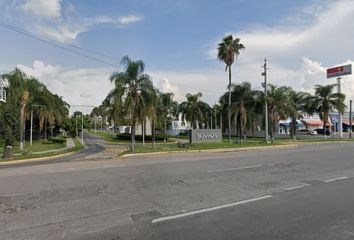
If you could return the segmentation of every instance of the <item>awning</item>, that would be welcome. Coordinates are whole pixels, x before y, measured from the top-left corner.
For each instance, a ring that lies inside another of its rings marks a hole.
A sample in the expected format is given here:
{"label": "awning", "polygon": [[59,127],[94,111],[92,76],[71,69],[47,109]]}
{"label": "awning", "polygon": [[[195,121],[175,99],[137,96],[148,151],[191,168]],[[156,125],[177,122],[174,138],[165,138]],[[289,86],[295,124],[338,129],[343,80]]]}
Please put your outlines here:
{"label": "awning", "polygon": [[[280,123],[280,125],[287,126],[287,127],[291,127],[292,125],[292,123]],[[304,125],[302,123],[298,123],[297,122],[296,127],[301,127]]]}
{"label": "awning", "polygon": [[[307,120],[302,120],[303,123],[308,126],[323,126],[323,122],[321,120],[315,119],[305,119]],[[328,126],[332,126],[332,123],[328,122],[325,124]]]}
{"label": "awning", "polygon": [[[349,127],[350,123],[349,125],[349,120],[342,120],[342,123],[348,125]],[[351,123],[352,127],[354,124],[354,120],[352,120],[352,125]]]}

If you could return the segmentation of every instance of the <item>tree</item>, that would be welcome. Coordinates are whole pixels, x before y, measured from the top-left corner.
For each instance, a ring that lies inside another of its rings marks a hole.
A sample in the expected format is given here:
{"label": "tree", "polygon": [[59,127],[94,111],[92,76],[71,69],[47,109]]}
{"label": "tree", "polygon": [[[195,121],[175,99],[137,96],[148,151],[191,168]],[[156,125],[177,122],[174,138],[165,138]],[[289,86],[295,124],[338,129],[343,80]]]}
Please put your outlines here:
{"label": "tree", "polygon": [[133,152],[135,148],[135,139],[136,125],[143,122],[145,118],[145,113],[147,108],[152,104],[153,98],[153,85],[150,76],[144,73],[145,65],[143,61],[141,60],[134,61],[127,56],[124,56],[121,61],[121,62],[124,67],[124,72],[117,72],[113,73],[110,77],[110,81],[115,83],[115,98],[122,99],[122,107],[131,126],[131,148]]}
{"label": "tree", "polygon": [[172,115],[173,117],[175,112],[177,104],[178,103],[173,100],[174,94],[172,93],[159,93],[158,98],[157,113],[159,125],[163,130],[164,128],[164,142],[166,142],[166,134],[167,122],[172,119]]}
{"label": "tree", "polygon": [[[241,143],[246,126],[247,122],[247,116],[250,111],[246,108],[250,108],[250,103],[256,101],[255,96],[257,92],[253,90],[249,82],[244,82],[240,84],[233,84],[231,87],[232,91],[231,92],[231,115],[234,120],[234,123],[236,127],[237,134],[239,138],[239,143]],[[223,100],[220,102],[226,102],[226,100],[229,96],[228,92],[222,96]]]}
{"label": "tree", "polygon": [[202,127],[202,123],[206,121],[207,119],[208,114],[210,111],[210,106],[206,103],[200,100],[202,96],[202,92],[198,92],[200,93],[192,94],[189,93],[186,95],[187,101],[182,102],[179,106],[177,115],[182,114],[182,121],[190,121],[193,129],[197,128],[197,122],[199,126],[200,129]]}
{"label": "tree", "polygon": [[16,140],[20,135],[21,128],[19,118],[19,107],[15,105],[11,104],[4,104],[6,105],[2,108],[2,112],[0,112],[0,129],[5,140],[4,153],[4,159],[11,159],[13,155],[13,151],[12,149]]}
{"label": "tree", "polygon": [[218,59],[226,64],[225,71],[229,70],[228,71],[229,75],[229,81],[228,88],[229,92],[228,109],[228,127],[229,143],[231,143],[231,67],[234,62],[237,58],[240,53],[240,50],[244,50],[245,46],[241,43],[240,42],[240,38],[235,38],[231,35],[228,35],[222,39],[222,42],[218,44]]}
{"label": "tree", "polygon": [[307,97],[307,102],[306,109],[309,114],[318,113],[323,123],[324,135],[326,132],[326,127],[329,115],[329,112],[335,109],[339,109],[339,112],[343,113],[346,107],[344,103],[345,95],[341,93],[333,93],[336,84],[331,84],[329,85],[315,85],[315,94]]}
{"label": "tree", "polygon": [[274,135],[277,129],[278,125],[280,119],[285,119],[287,115],[288,98],[292,89],[290,87],[284,86],[278,87],[274,85],[268,83],[267,98],[266,100],[268,104],[268,111],[270,131],[271,140],[274,141]]}
{"label": "tree", "polygon": [[291,119],[291,127],[290,136],[295,139],[296,139],[297,120],[302,118],[302,114],[301,114],[305,109],[306,100],[309,96],[309,94],[304,92],[297,92],[292,89],[289,89],[289,92],[287,104],[286,113]]}

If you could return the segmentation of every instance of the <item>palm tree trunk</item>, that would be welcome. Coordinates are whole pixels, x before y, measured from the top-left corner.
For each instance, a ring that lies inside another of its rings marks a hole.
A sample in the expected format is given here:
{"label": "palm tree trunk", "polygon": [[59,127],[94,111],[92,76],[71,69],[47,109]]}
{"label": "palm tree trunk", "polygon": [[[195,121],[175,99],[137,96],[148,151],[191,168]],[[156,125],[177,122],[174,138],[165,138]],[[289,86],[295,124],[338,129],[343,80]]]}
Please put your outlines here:
{"label": "palm tree trunk", "polygon": [[136,124],[135,119],[132,123],[131,130],[131,151],[134,151],[135,149],[135,136],[136,126],[135,126]]}
{"label": "palm tree trunk", "polygon": [[328,119],[326,111],[324,111],[323,116],[324,120],[323,118],[324,126],[323,124],[324,135],[325,140],[327,136],[326,135],[326,129],[327,119]]}
{"label": "palm tree trunk", "polygon": [[142,123],[142,127],[141,125],[142,129],[142,139],[143,145],[145,148],[145,128],[144,130],[145,119]]}
{"label": "palm tree trunk", "polygon": [[222,112],[220,112],[220,126],[219,126],[221,130],[221,131],[223,135],[223,129],[222,116]]}
{"label": "palm tree trunk", "polygon": [[164,124],[164,143],[165,145],[167,140],[166,137],[166,124],[167,124],[165,119]]}
{"label": "palm tree trunk", "polygon": [[231,65],[228,66],[229,72],[229,94],[228,98],[229,96],[228,103],[228,133],[229,143],[231,143]]}
{"label": "palm tree trunk", "polygon": [[153,147],[155,150],[156,144],[156,139],[155,141],[156,137],[156,132],[155,125],[155,121],[153,118],[152,123],[152,139]]}
{"label": "palm tree trunk", "polygon": [[44,137],[46,141],[47,139],[47,119],[45,116],[45,124],[44,128],[45,126]]}

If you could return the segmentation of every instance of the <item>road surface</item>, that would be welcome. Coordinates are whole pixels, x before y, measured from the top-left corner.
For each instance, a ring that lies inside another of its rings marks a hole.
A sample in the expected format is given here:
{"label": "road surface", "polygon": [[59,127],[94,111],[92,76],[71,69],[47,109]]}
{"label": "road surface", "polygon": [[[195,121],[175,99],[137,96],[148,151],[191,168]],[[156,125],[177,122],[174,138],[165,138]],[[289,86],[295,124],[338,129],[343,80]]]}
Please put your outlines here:
{"label": "road surface", "polygon": [[164,239],[341,239],[354,239],[354,172],[353,143],[341,143],[306,145],[283,149],[249,151],[245,152],[164,154],[153,156],[130,157],[123,159],[97,159],[63,162],[34,166],[0,169],[0,239]]}

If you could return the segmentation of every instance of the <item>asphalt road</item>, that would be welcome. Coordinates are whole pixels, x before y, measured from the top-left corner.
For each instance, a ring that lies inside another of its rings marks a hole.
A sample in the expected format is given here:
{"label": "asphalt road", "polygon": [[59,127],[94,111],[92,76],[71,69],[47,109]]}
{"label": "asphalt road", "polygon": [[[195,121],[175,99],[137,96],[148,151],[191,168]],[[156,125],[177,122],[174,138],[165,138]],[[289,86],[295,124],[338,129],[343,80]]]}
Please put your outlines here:
{"label": "asphalt road", "polygon": [[[35,162],[21,163],[21,166],[30,166],[41,165],[51,163],[55,163],[71,161],[79,160],[94,154],[96,154],[103,151],[104,147],[100,145],[102,142],[102,138],[92,135],[88,134],[84,134],[84,138],[85,148],[68,156],[59,157],[55,157],[55,159],[53,159]],[[1,169],[7,168],[18,167],[18,164],[9,164],[7,165],[1,165],[0,168]]]}
{"label": "asphalt road", "polygon": [[353,143],[307,145],[284,149],[218,153],[166,154],[155,156],[132,157],[124,159],[92,159],[88,161],[73,161],[34,166],[0,169],[0,239],[169,239],[344,239],[354,239],[354,172]]}

